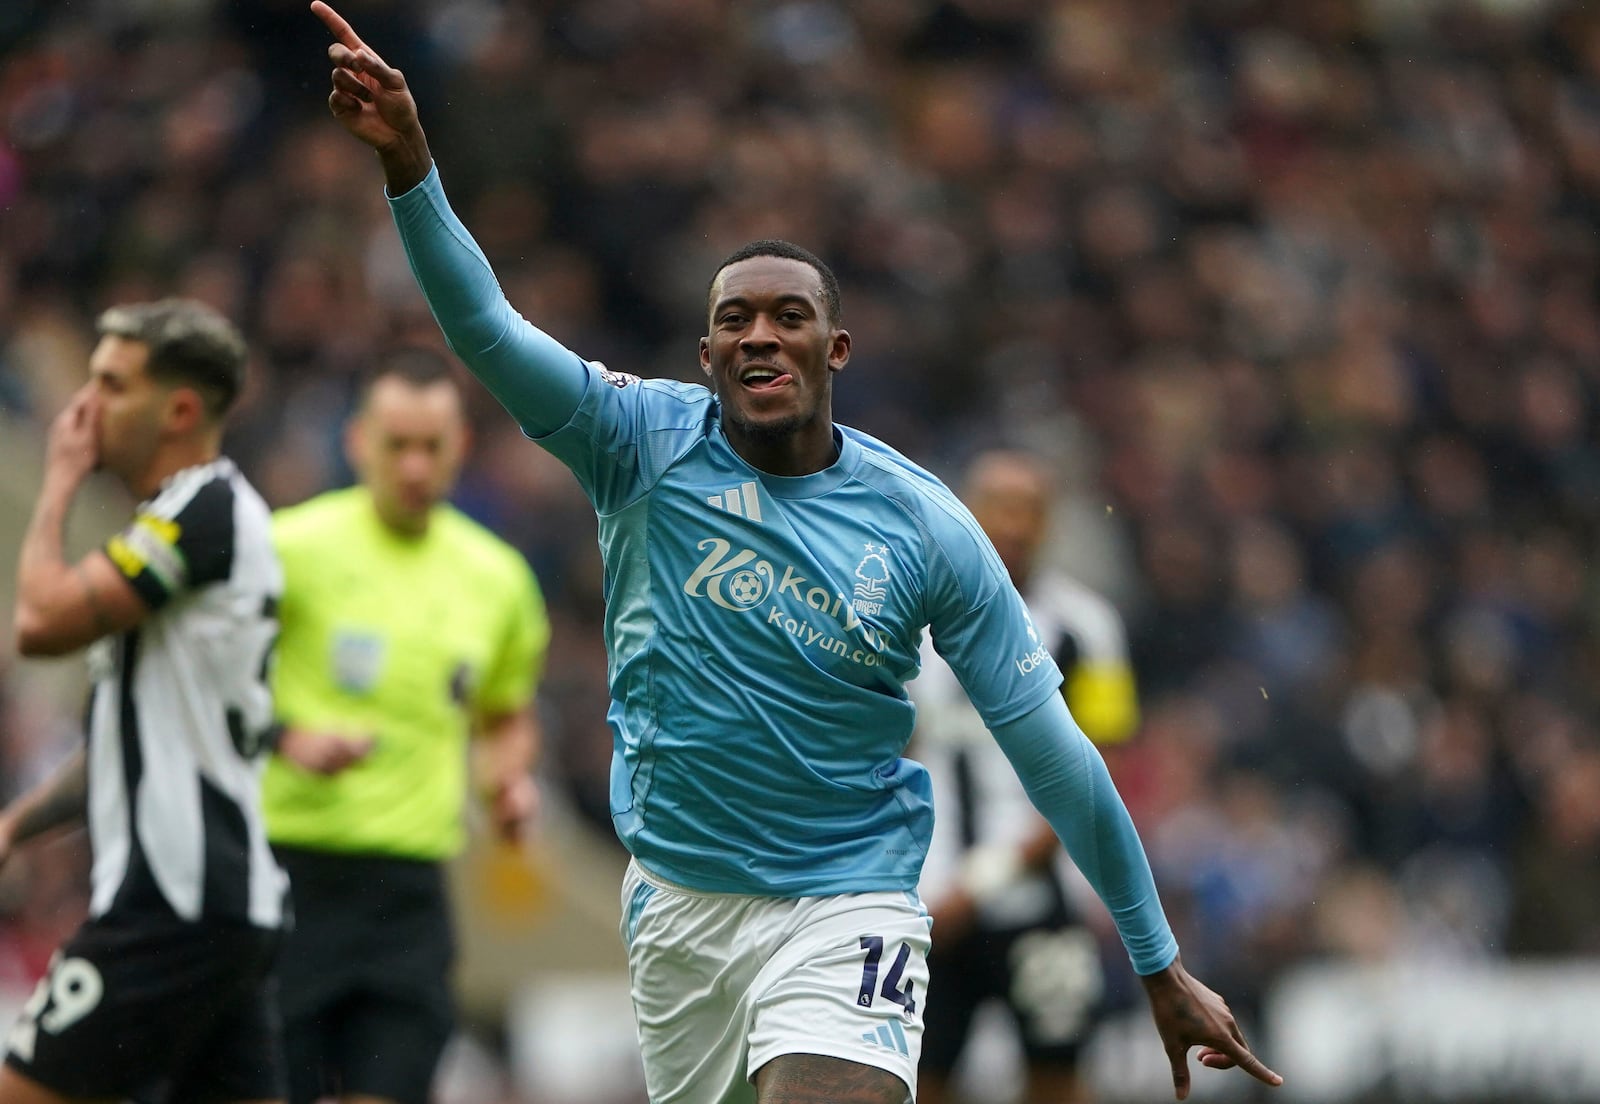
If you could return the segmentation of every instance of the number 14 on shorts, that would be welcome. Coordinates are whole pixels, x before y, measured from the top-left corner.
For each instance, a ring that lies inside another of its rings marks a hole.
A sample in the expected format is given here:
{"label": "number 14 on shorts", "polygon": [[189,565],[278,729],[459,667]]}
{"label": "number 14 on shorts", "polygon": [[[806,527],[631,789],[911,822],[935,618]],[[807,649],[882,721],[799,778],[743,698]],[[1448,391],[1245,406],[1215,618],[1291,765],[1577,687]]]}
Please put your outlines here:
{"label": "number 14 on shorts", "polygon": [[879,988],[878,977],[884,950],[884,939],[878,935],[860,936],[860,947],[866,951],[861,984],[856,1004],[861,1007],[871,1007],[877,994],[901,1006],[908,1017],[916,1012],[916,1003],[913,996],[914,982],[907,979],[901,989],[902,976],[912,951],[908,943],[902,942]]}

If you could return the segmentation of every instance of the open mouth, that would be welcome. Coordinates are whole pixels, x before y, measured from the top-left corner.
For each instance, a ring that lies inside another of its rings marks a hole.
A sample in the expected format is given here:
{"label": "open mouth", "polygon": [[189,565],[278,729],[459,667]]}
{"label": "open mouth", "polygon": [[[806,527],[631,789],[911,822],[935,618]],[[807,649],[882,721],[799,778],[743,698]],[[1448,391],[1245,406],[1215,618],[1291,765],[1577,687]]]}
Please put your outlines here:
{"label": "open mouth", "polygon": [[738,381],[745,388],[756,391],[772,390],[791,382],[792,376],[773,365],[763,364],[752,364],[744,367],[739,374]]}

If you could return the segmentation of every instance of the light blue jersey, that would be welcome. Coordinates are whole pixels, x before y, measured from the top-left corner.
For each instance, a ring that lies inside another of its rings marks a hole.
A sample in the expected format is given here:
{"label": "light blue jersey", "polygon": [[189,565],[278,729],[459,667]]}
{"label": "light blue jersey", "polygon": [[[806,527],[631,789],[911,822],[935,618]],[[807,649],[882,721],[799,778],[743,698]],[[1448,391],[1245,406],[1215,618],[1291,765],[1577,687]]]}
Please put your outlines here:
{"label": "light blue jersey", "polygon": [[915,886],[932,829],[930,788],[923,767],[902,757],[915,717],[903,685],[915,675],[925,625],[987,719],[997,724],[1026,714],[1057,688],[1062,677],[1038,642],[1000,561],[970,515],[935,478],[867,435],[836,427],[841,456],[824,472],[782,478],[754,470],[732,450],[721,429],[718,403],[704,387],[630,378],[591,367],[588,388],[570,424],[538,440],[572,469],[596,506],[605,566],[614,753],[610,804],[619,835],[646,867],[690,887],[716,891],[796,896]]}
{"label": "light blue jersey", "polygon": [[718,403],[705,387],[636,378],[587,363],[512,310],[471,237],[449,209],[435,171],[391,205],[410,264],[450,346],[532,437],[570,467],[596,507],[604,562],[613,754],[611,798],[615,829],[643,866],[663,878],[698,891],[792,897],[916,888],[934,814],[924,767],[901,757],[914,723],[904,684],[915,676],[925,627],[1041,809],[1109,908],[1139,973],[1160,971],[1178,954],[1135,830],[1100,757],[1073,721],[1057,691],[1062,677],[993,549],[965,508],[935,478],[868,435],[836,426],[839,458],[824,471],[798,478],[771,476],[746,465],[723,437]]}

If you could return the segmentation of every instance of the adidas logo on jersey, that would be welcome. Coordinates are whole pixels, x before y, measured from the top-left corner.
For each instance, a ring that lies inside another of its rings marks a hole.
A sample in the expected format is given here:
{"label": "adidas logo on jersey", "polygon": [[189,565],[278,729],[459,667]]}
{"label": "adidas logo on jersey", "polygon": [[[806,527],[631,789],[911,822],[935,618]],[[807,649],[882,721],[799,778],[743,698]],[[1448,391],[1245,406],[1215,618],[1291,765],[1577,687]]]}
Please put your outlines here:
{"label": "adidas logo on jersey", "polygon": [[719,494],[709,496],[706,501],[711,506],[736,516],[740,516],[759,523],[763,521],[757,482],[748,480],[737,487],[730,488]]}

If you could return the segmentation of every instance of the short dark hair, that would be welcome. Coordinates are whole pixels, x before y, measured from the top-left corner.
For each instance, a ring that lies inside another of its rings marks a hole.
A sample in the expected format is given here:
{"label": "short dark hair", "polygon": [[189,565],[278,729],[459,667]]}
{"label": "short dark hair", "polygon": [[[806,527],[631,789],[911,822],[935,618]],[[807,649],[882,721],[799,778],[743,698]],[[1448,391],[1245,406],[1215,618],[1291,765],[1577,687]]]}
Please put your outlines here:
{"label": "short dark hair", "polygon": [[357,401],[358,409],[365,406],[375,386],[383,380],[393,378],[415,389],[424,389],[443,382],[457,386],[457,378],[449,359],[434,349],[424,346],[396,346],[378,355],[363,374],[359,385]]}
{"label": "short dark hair", "polygon": [[95,326],[99,336],[140,342],[148,348],[146,374],[155,381],[192,387],[201,395],[208,416],[215,421],[223,418],[243,391],[249,353],[247,344],[237,328],[218,311],[193,299],[168,298],[155,301],[114,306],[101,313]]}
{"label": "short dark hair", "polygon": [[828,265],[807,249],[787,241],[778,239],[763,239],[750,242],[736,250],[722,261],[712,275],[707,291],[708,312],[711,306],[710,299],[718,277],[728,266],[757,257],[776,257],[799,261],[813,268],[819,276],[828,323],[837,327],[842,319],[842,298],[838,281]]}

